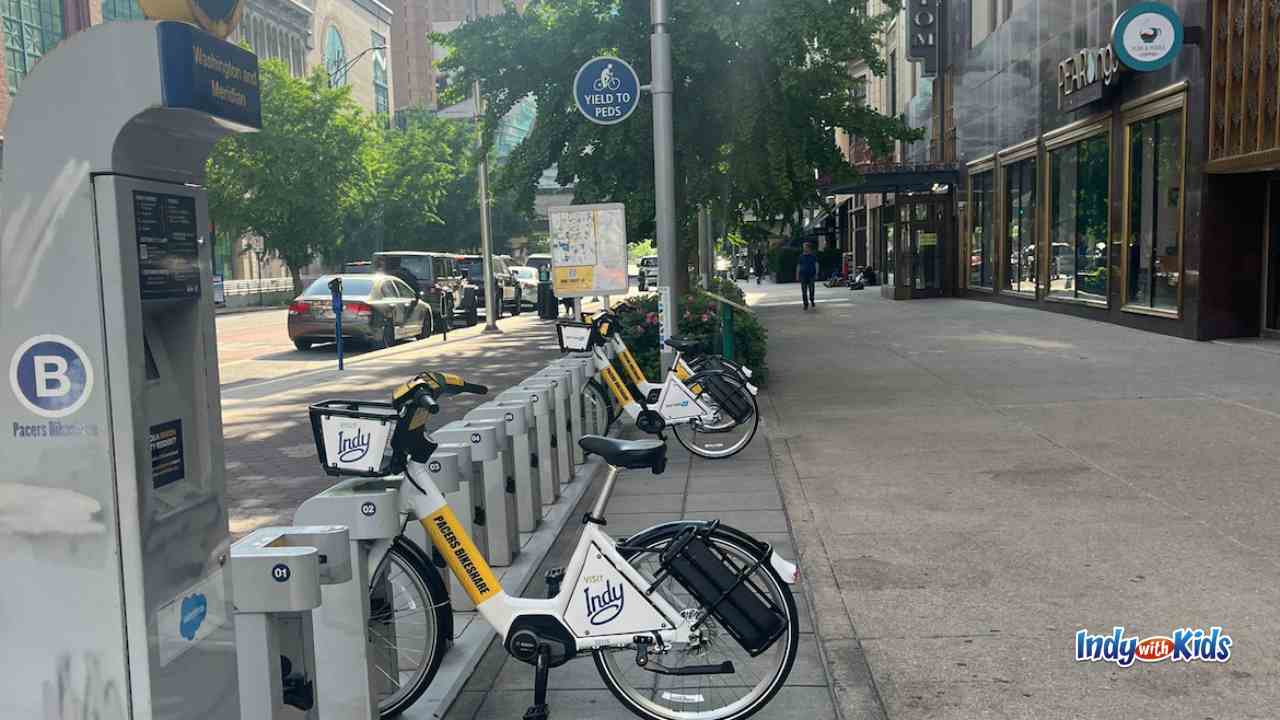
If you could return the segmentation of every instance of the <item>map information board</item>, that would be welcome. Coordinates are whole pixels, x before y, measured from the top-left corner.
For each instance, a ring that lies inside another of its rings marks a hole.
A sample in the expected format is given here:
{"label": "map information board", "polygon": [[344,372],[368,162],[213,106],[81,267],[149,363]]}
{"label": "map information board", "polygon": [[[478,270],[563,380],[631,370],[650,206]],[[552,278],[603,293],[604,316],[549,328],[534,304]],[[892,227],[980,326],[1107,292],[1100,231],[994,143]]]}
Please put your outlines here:
{"label": "map information board", "polygon": [[625,209],[622,203],[581,205],[548,208],[553,272],[552,277],[555,294],[560,297],[580,297],[602,295],[626,294],[629,288]]}

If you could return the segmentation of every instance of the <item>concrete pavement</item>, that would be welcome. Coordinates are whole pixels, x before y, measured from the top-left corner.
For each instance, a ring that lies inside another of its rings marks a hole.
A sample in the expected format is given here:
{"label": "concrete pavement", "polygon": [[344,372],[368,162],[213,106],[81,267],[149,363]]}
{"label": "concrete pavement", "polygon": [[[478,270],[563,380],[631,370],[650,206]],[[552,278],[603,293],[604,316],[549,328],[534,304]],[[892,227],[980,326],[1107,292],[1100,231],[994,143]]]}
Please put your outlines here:
{"label": "concrete pavement", "polygon": [[[972,300],[885,301],[874,287],[860,292],[818,287],[818,310],[802,311],[798,286],[743,285],[771,335],[767,422],[787,510],[813,600],[818,638],[836,686],[839,709],[845,718],[1274,718],[1280,698],[1280,564],[1280,356],[1251,346],[1196,343],[1050,313]],[[1130,667],[1072,661],[1075,631],[1105,633],[1118,625],[1141,637],[1171,634],[1175,628],[1221,626],[1235,640],[1227,664],[1161,662]]]}

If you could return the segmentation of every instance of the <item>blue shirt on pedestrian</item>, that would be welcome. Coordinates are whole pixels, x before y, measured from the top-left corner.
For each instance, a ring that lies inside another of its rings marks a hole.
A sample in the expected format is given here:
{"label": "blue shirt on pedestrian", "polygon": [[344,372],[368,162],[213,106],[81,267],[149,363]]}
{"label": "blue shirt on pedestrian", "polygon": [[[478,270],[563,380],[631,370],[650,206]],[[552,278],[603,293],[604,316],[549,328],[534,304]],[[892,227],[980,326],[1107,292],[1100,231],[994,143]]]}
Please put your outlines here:
{"label": "blue shirt on pedestrian", "polygon": [[802,278],[811,279],[817,276],[818,265],[816,255],[807,253],[800,256],[798,262],[798,273]]}

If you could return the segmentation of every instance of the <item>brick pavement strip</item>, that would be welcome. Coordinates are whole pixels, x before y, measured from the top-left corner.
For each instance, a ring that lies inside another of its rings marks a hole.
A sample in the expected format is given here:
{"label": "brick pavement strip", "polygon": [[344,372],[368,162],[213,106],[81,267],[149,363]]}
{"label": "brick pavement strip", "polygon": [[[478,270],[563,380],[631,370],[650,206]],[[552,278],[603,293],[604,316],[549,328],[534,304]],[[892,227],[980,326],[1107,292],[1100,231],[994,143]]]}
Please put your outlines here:
{"label": "brick pavement strip", "polygon": [[[238,537],[264,525],[290,522],[295,509],[306,499],[333,484],[334,479],[326,476],[317,460],[307,407],[310,403],[336,398],[389,401],[392,389],[426,367],[453,372],[497,390],[509,387],[560,355],[553,325],[524,316],[504,321],[502,335],[451,336],[446,344],[438,338],[399,346],[391,351],[365,357],[340,374],[336,369],[313,369],[258,382],[240,383],[223,388],[223,432],[225,437],[227,492],[232,533]],[[487,400],[483,397],[462,395],[444,400],[436,425],[460,418],[467,410]]]}

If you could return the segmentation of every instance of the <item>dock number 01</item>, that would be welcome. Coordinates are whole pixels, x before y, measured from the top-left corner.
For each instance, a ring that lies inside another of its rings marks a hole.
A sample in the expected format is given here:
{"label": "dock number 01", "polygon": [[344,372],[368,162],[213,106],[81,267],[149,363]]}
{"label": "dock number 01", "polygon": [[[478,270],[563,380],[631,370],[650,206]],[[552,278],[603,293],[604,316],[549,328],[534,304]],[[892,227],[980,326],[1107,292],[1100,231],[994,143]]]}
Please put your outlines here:
{"label": "dock number 01", "polygon": [[290,568],[285,564],[279,563],[274,565],[271,572],[274,580],[281,583],[286,582],[290,579],[291,573]]}

